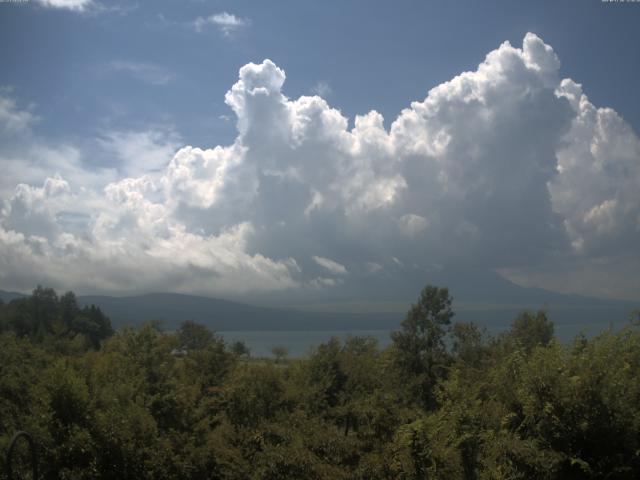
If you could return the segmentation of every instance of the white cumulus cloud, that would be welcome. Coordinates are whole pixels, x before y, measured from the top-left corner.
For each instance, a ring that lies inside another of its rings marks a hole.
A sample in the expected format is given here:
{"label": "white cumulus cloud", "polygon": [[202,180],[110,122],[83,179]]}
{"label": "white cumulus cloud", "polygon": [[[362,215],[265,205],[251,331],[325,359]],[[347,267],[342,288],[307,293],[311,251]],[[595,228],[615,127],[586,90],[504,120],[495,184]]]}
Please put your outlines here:
{"label": "white cumulus cloud", "polygon": [[633,130],[614,110],[607,108],[596,108],[582,91],[581,85],[565,78],[558,87],[558,95],[568,99],[575,112],[571,127],[565,138],[565,144],[558,152],[558,172],[549,185],[554,209],[564,218],[564,223],[575,250],[580,253],[596,255],[606,255],[612,252],[637,254],[640,241],[640,140]]}
{"label": "white cumulus cloud", "polygon": [[46,7],[50,8],[65,9],[79,11],[83,11],[89,7],[93,4],[93,0],[38,0],[38,4],[39,3]]}
{"label": "white cumulus cloud", "polygon": [[117,130],[105,132],[103,136],[97,140],[108,159],[107,164],[121,171],[127,176],[138,176],[149,172],[164,170],[167,166],[180,146],[180,137],[171,130],[155,128],[142,131],[123,131]]}
{"label": "white cumulus cloud", "polygon": [[[347,118],[319,95],[290,98],[284,93],[286,73],[270,60],[245,65],[224,99],[236,116],[237,136],[233,144],[209,147],[179,146],[179,137],[167,139],[154,131],[107,134],[97,143],[115,158],[107,182],[82,180],[82,155],[46,163],[49,175],[19,179],[23,155],[14,155],[9,177],[19,187],[5,191],[0,226],[0,286],[31,288],[37,282],[105,291],[140,290],[188,291],[212,294],[261,290],[345,288],[361,279],[413,275],[458,264],[500,271],[521,283],[557,285],[568,279],[577,291],[615,296],[630,291],[634,280],[623,260],[640,256],[640,140],[631,127],[613,110],[593,106],[575,81],[559,77],[560,62],[553,49],[534,34],[526,34],[521,49],[506,42],[488,54],[479,66],[431,89],[423,100],[413,102],[386,128],[382,115],[375,111],[356,116],[351,129]],[[240,26],[230,14],[201,24]],[[620,271],[613,290],[598,283]],[[565,272],[586,272],[579,281]],[[20,113],[15,104],[7,104],[12,116]]]}

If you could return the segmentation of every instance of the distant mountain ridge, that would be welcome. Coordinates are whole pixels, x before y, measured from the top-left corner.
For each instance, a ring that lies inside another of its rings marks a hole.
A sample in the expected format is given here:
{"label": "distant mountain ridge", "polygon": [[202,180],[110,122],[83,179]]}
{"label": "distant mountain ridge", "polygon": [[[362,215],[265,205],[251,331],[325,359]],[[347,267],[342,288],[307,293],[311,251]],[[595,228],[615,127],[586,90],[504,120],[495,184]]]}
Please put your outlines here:
{"label": "distant mountain ridge", "polygon": [[[110,317],[114,327],[135,326],[150,320],[160,320],[166,329],[176,329],[183,321],[191,320],[201,323],[216,331],[271,331],[278,330],[323,331],[394,329],[398,327],[406,310],[355,313],[340,311],[305,310],[304,304],[295,309],[274,306],[270,307],[256,306],[240,302],[199,296],[173,293],[151,293],[136,296],[118,297],[99,295],[78,296],[78,302],[82,305],[97,305]],[[630,312],[640,306],[640,302],[595,299],[573,295],[564,295],[539,289],[528,289],[506,282],[509,291],[503,298],[508,298],[511,302],[495,303],[496,292],[463,292],[463,297],[456,297],[456,289],[452,290],[456,321],[473,321],[480,325],[498,327],[507,326],[521,310],[544,308],[548,310],[551,318],[557,325],[601,325],[605,327],[610,321],[620,325],[627,321]],[[0,291],[0,299],[6,302],[26,296],[20,293]]]}
{"label": "distant mountain ridge", "polygon": [[147,320],[161,320],[166,328],[177,328],[183,321],[192,320],[218,331],[253,330],[335,330],[350,329],[371,329],[386,328],[390,325],[397,325],[399,321],[397,315],[388,313],[371,315],[344,313],[306,312],[295,310],[260,307],[232,301],[190,295],[170,293],[156,293],[130,297],[79,296],[78,300],[82,305],[94,304],[100,307],[112,320],[113,326],[135,325]]}
{"label": "distant mountain ridge", "polygon": [[[333,330],[356,329],[384,329],[396,326],[400,320],[396,314],[389,313],[377,314],[365,314],[314,312],[305,312],[296,310],[254,306],[238,302],[213,298],[173,293],[152,293],[127,297],[116,297],[100,295],[81,295],[77,297],[81,306],[96,305],[110,318],[114,327],[136,326],[150,320],[159,320],[166,329],[177,329],[183,321],[190,320],[203,324],[216,331],[255,330]],[[0,291],[0,298],[5,302],[28,296],[21,293]]]}
{"label": "distant mountain ridge", "polygon": [[0,290],[0,300],[1,300],[6,303],[10,302],[12,300],[16,299],[23,298],[28,295],[22,293],[16,292],[9,292]]}

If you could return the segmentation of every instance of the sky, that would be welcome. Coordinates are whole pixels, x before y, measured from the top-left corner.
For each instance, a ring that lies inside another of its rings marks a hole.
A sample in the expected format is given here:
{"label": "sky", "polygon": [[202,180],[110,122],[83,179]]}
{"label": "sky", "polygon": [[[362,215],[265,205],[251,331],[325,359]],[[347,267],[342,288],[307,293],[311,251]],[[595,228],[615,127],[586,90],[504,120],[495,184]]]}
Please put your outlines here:
{"label": "sky", "polygon": [[506,1],[181,1],[33,0],[0,3],[0,289],[28,291],[38,284],[85,293],[125,294],[166,291],[234,298],[256,296],[333,298],[338,292],[370,300],[387,291],[404,298],[412,285],[449,274],[479,282],[477,272],[490,272],[519,285],[604,298],[640,299],[640,102],[638,91],[640,2],[611,2],[596,0],[520,2]]}

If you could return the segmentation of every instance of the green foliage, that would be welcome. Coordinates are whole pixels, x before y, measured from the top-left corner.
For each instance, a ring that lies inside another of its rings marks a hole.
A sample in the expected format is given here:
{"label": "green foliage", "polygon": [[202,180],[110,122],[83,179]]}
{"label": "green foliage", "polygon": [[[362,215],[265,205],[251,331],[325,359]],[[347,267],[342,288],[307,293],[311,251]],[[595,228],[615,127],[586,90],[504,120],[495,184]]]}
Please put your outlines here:
{"label": "green foliage", "polygon": [[534,314],[528,311],[522,312],[514,321],[511,329],[505,337],[505,340],[514,344],[528,352],[538,346],[547,346],[553,338],[554,332],[554,324],[548,319],[545,311],[540,310]]}
{"label": "green foliage", "polygon": [[236,341],[231,345],[231,349],[232,353],[240,357],[244,356],[249,358],[250,354],[250,350],[247,346],[243,341]]}
{"label": "green foliage", "polygon": [[238,366],[231,375],[229,383],[224,389],[223,394],[224,409],[231,424],[240,427],[257,427],[261,422],[272,420],[284,406],[283,398],[284,386],[281,372],[273,366],[268,364],[243,364]]}
{"label": "green foliage", "polygon": [[426,408],[434,408],[436,404],[435,395],[435,389],[439,380],[444,377],[449,359],[445,348],[444,339],[453,316],[452,305],[452,299],[447,289],[428,285],[422,290],[418,302],[411,307],[401,325],[402,329],[392,333],[396,356],[401,372],[409,383],[413,385],[414,395]]}
{"label": "green foliage", "polygon": [[0,304],[0,331],[12,331],[19,337],[29,338],[31,341],[47,345],[48,348],[61,353],[80,353],[88,348],[98,349],[102,341],[113,334],[110,320],[98,307],[91,305],[80,309],[74,292],[68,292],[59,297],[53,289],[38,286],[29,297],[13,300],[7,304]]}
{"label": "green foliage", "polygon": [[271,352],[274,356],[277,363],[281,362],[287,357],[289,353],[289,349],[287,347],[279,345],[277,345],[272,347]]}
{"label": "green foliage", "polygon": [[452,349],[454,357],[459,361],[468,366],[480,366],[489,359],[490,350],[486,344],[487,333],[472,323],[459,323],[454,324],[452,330]]}
{"label": "green foliage", "polygon": [[98,309],[80,309],[72,292],[58,297],[53,290],[38,288],[29,299],[0,305],[0,431],[0,450],[5,451],[15,430],[28,430],[36,440],[45,479],[368,479],[634,479],[640,476],[640,326],[633,322],[619,333],[606,332],[592,339],[580,336],[566,346],[553,339],[553,326],[544,312],[522,312],[508,331],[494,340],[474,324],[458,323],[448,329],[453,314],[448,290],[427,286],[387,348],[382,351],[371,337],[354,337],[342,342],[335,338],[316,347],[307,358],[286,360],[251,359],[239,345],[226,346],[222,339],[201,325],[188,321],[176,332],[162,332],[151,322],[138,329],[125,328],[112,335],[106,318]]}
{"label": "green foliage", "polygon": [[193,321],[186,321],[181,326],[178,332],[180,343],[183,348],[190,350],[200,350],[205,348],[213,341],[214,337],[213,333],[208,328]]}

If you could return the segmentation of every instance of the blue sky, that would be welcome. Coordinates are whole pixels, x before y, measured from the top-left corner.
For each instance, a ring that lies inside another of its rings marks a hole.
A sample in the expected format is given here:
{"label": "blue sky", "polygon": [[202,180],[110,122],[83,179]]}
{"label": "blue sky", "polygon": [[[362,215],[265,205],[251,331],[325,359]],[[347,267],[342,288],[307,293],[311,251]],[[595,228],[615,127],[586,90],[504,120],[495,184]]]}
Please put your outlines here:
{"label": "blue sky", "polygon": [[[525,2],[427,1],[384,2],[368,1],[332,2],[296,1],[261,2],[251,1],[157,1],[119,3],[122,10],[78,13],[63,9],[43,8],[33,1],[27,4],[0,4],[0,56],[3,60],[0,83],[15,86],[24,102],[35,102],[43,118],[38,131],[56,137],[93,135],[111,121],[134,129],[157,123],[172,124],[189,144],[205,145],[230,142],[236,134],[232,124],[219,117],[232,114],[222,99],[242,65],[269,58],[289,73],[285,91],[291,98],[310,93],[321,83],[329,86],[328,100],[349,118],[375,109],[391,120],[413,100],[423,99],[429,89],[463,71],[474,69],[488,52],[507,39],[516,45],[529,30],[541,36],[563,59],[561,73],[584,84],[593,103],[613,108],[640,131],[640,104],[635,83],[639,72],[638,55],[640,8],[634,4],[608,4],[598,0]],[[197,33],[192,23],[199,17],[205,17],[226,11],[249,23],[227,35],[213,25]],[[147,77],[136,78],[131,72],[109,73],[111,62],[126,62],[151,69]]]}
{"label": "blue sky", "polygon": [[[0,3],[0,122],[4,122],[0,158],[5,174],[0,183],[0,267],[0,288],[29,290],[36,282],[94,292],[169,290],[218,295],[239,291],[312,291],[321,296],[338,287],[366,297],[368,285],[424,277],[444,269],[485,269],[524,285],[613,298],[637,298],[640,263],[639,147],[640,103],[637,91],[640,3],[592,0],[524,2],[370,1],[185,1],[111,2],[95,0],[33,0],[20,3]],[[142,261],[134,270],[146,273],[136,282],[124,282],[129,258]],[[84,271],[100,272],[89,285],[80,280]],[[63,267],[72,259],[79,267],[74,274]],[[357,114],[362,116],[360,127],[353,130]],[[365,116],[374,109],[384,117]]]}

